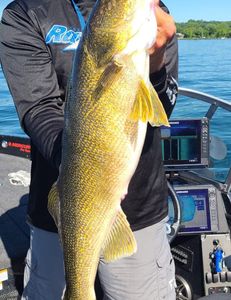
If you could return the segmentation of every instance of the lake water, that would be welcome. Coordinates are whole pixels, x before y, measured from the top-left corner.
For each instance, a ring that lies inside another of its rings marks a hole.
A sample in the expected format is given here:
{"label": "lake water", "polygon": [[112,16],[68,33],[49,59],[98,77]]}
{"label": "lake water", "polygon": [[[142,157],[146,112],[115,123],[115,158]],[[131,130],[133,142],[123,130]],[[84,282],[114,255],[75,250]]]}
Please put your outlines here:
{"label": "lake water", "polygon": [[[213,95],[229,102],[231,102],[231,39],[227,39],[223,40],[179,40],[179,86],[196,90]],[[227,147],[227,154],[226,158],[220,161],[212,160],[212,164],[215,168],[219,168],[216,173],[216,177],[222,180],[226,178],[227,172],[231,165],[231,113],[220,108],[219,108],[212,119],[210,126],[210,131],[211,135],[220,137],[223,140]],[[202,117],[207,111],[210,106],[206,103],[192,99],[183,97],[179,97],[173,113],[172,118],[182,118],[193,117],[191,118]]]}
{"label": "lake water", "polygon": [[[231,39],[223,40],[179,40],[179,85],[182,87],[193,89],[210,94],[231,102]],[[16,112],[2,71],[0,69],[0,134],[14,135],[23,136],[24,134],[20,128]],[[211,124],[211,134],[220,137],[226,143],[228,151],[227,157],[221,161],[214,161],[214,166],[226,169],[230,167],[231,163],[231,120],[229,112],[219,109],[213,118]],[[172,118],[201,118],[206,112],[208,108],[208,104],[198,101],[180,96],[178,99]]]}

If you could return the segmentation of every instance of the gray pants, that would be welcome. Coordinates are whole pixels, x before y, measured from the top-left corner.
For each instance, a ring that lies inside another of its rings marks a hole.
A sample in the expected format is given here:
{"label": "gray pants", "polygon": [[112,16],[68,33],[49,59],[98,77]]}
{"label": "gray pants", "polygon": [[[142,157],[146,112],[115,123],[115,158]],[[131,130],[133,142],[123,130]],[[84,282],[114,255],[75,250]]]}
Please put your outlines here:
{"label": "gray pants", "polygon": [[137,253],[133,255],[108,264],[101,258],[98,270],[100,281],[104,291],[105,295],[103,300],[175,300],[175,268],[166,234],[166,218],[159,223],[134,232],[137,242]]}
{"label": "gray pants", "polygon": [[63,259],[63,254],[60,245],[58,234],[42,230],[35,227],[31,226],[30,243],[30,247],[27,254],[26,260],[26,264],[24,274],[24,291],[21,300],[61,300],[63,292],[65,288],[64,268]]}
{"label": "gray pants", "polygon": [[[166,235],[165,220],[162,222],[134,232],[138,246],[138,250],[135,255],[107,264],[101,257],[98,270],[101,284],[104,291],[104,300],[175,300],[175,269],[168,242]],[[65,285],[62,250],[59,243],[59,239],[57,234],[46,231],[33,227],[31,229],[31,245],[27,255],[25,272],[24,277],[24,292],[21,300],[57,300],[61,299]]]}

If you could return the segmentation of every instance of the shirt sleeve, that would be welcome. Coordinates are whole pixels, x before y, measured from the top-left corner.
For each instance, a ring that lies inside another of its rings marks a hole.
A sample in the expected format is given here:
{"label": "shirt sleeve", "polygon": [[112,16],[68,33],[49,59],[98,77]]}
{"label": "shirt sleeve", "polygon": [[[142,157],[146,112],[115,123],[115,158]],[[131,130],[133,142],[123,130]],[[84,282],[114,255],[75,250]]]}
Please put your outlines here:
{"label": "shirt sleeve", "polygon": [[[175,34],[168,44],[165,51],[165,64],[162,69],[157,72],[150,74],[150,80],[158,94],[161,101],[165,109],[167,115],[169,118],[171,114],[176,102],[178,91],[178,42]],[[169,12],[165,5],[160,1],[160,5],[164,11]]]}
{"label": "shirt sleeve", "polygon": [[34,144],[46,160],[47,159],[54,166],[58,167],[61,150],[61,143],[60,143],[63,125],[63,102],[60,97],[60,92],[56,74],[49,49],[46,45],[43,37],[34,15],[30,13],[16,2],[12,2],[3,12],[2,20],[0,26],[0,57],[2,68],[17,110],[21,126],[31,139],[32,144]]}

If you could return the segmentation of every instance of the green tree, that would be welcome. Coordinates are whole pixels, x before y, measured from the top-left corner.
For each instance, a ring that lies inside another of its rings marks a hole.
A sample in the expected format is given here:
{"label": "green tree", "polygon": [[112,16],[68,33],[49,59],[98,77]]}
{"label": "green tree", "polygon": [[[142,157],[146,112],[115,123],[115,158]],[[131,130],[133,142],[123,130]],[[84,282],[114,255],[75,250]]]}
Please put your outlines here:
{"label": "green tree", "polygon": [[189,39],[198,38],[218,38],[225,37],[230,38],[231,36],[231,21],[223,22],[213,21],[193,20],[189,20],[188,22],[184,23],[176,23],[177,31],[179,33],[183,34],[185,38],[191,38]]}

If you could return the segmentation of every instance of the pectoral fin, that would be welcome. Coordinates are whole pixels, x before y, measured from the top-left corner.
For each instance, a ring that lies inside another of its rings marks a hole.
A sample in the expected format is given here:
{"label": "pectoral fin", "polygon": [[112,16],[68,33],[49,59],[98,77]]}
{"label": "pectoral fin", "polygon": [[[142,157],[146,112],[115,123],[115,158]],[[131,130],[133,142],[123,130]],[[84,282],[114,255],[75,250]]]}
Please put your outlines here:
{"label": "pectoral fin", "polygon": [[120,210],[107,237],[102,250],[103,250],[103,255],[105,260],[109,262],[117,259],[122,257],[129,256],[136,252],[137,248],[136,241],[126,217],[122,210]]}
{"label": "pectoral fin", "polygon": [[116,60],[113,60],[113,61],[109,63],[107,67],[106,67],[99,80],[96,88],[92,96],[94,98],[92,99],[99,100],[105,90],[109,87],[119,78],[120,78],[120,71],[122,70],[123,66],[123,64]]}
{"label": "pectoral fin", "polygon": [[168,120],[166,113],[161,101],[160,100],[158,95],[151,83],[150,82],[149,88],[153,110],[153,114],[152,119],[148,120],[150,124],[150,125],[155,126],[162,126],[160,125],[170,126]]}
{"label": "pectoral fin", "polygon": [[145,83],[143,79],[141,79],[139,83],[138,90],[130,116],[132,120],[136,121],[140,120],[144,122],[148,122],[153,126],[160,126],[162,125],[169,126],[169,124],[168,119],[162,104],[155,90],[151,84],[148,87]]}

